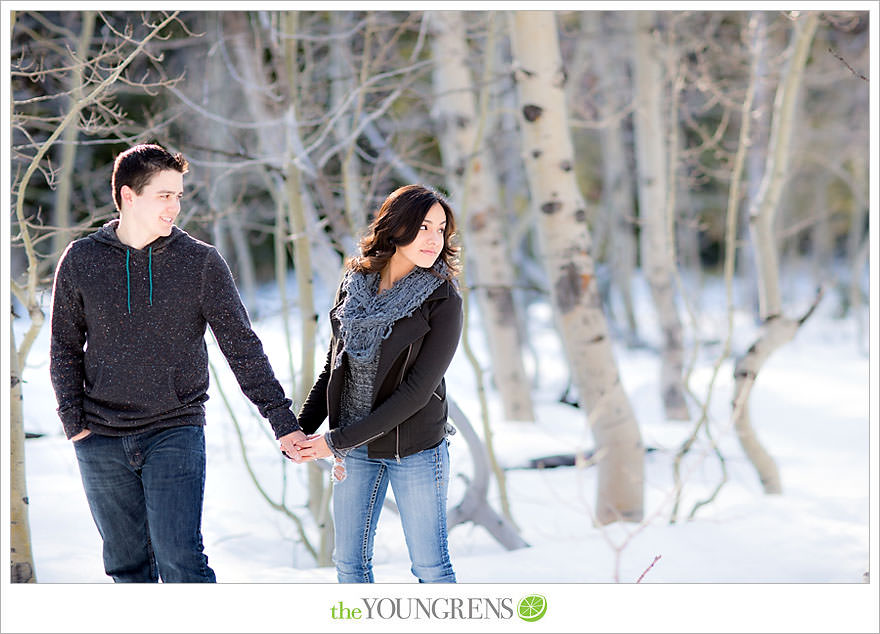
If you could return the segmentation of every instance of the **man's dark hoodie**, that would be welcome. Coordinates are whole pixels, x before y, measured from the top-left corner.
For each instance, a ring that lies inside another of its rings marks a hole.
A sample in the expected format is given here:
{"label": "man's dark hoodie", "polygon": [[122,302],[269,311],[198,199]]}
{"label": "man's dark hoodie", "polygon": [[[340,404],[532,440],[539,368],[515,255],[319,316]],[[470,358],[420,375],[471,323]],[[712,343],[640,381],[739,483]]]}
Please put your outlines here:
{"label": "man's dark hoodie", "polygon": [[226,262],[215,248],[198,240],[176,227],[141,250],[128,247],[116,237],[117,220],[112,220],[91,236],[71,242],[56,268],[51,321],[50,372],[66,437],[70,438],[87,428],[94,433],[117,436],[182,425],[204,425],[209,378],[207,349],[204,336],[209,324],[243,391],[269,421],[277,438],[300,428],[251,324]]}

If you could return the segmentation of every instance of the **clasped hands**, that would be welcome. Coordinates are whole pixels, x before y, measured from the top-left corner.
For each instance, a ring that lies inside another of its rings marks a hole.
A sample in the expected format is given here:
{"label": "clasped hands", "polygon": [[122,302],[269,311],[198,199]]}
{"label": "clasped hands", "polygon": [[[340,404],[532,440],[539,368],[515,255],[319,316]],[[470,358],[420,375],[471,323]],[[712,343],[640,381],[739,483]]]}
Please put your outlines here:
{"label": "clasped hands", "polygon": [[[315,460],[321,458],[330,457],[332,453],[328,446],[323,434],[316,434],[307,436],[299,429],[298,431],[282,436],[279,440],[282,454],[296,463],[301,463]],[[336,481],[341,481],[346,477],[345,466],[337,459],[333,471],[333,476]]]}
{"label": "clasped hands", "polygon": [[332,454],[327,444],[323,434],[316,434],[307,436],[300,430],[295,431],[279,438],[281,452],[289,459],[297,463],[307,462],[321,458],[330,457]]}

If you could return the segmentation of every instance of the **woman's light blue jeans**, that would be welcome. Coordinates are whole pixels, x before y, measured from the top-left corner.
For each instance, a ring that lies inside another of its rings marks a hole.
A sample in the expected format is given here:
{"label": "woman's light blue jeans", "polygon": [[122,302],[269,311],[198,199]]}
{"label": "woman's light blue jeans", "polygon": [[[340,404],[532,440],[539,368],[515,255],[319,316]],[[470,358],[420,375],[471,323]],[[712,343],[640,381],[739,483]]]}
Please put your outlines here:
{"label": "woman's light blue jeans", "polygon": [[159,577],[166,582],[215,582],[215,576],[203,552],[201,529],[206,460],[204,430],[199,426],[184,426],[117,437],[102,436],[93,433],[74,445],[87,498],[94,520],[103,539],[103,559],[106,573],[117,582],[157,582]]}
{"label": "woman's light blue jeans", "polygon": [[373,582],[372,561],[375,531],[389,482],[398,508],[412,565],[411,570],[421,583],[456,582],[448,552],[446,511],[449,476],[449,457],[446,439],[435,447],[400,459],[372,459],[368,457],[366,445],[355,449],[345,459],[346,478],[334,484],[333,501],[335,536],[334,558],[339,583]]}

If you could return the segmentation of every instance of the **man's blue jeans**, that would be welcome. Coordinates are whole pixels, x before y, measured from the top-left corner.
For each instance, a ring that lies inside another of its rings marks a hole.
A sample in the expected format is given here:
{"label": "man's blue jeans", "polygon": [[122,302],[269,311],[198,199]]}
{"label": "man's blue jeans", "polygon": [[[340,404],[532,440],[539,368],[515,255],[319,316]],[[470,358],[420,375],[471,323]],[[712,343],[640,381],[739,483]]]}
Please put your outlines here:
{"label": "man's blue jeans", "polygon": [[93,518],[103,539],[103,557],[105,572],[117,582],[157,582],[160,577],[165,582],[215,582],[216,578],[203,551],[201,528],[206,463],[204,429],[199,426],[184,426],[119,437],[102,436],[93,433],[74,444],[83,483]]}
{"label": "man's blue jeans", "polygon": [[445,438],[438,446],[401,459],[369,459],[365,445],[354,450],[345,458],[346,479],[334,484],[333,503],[335,535],[334,559],[339,582],[373,582],[372,561],[375,531],[388,486],[390,482],[399,512],[412,565],[411,572],[422,582],[456,582],[448,552],[446,511],[449,476],[449,460],[447,444]]}

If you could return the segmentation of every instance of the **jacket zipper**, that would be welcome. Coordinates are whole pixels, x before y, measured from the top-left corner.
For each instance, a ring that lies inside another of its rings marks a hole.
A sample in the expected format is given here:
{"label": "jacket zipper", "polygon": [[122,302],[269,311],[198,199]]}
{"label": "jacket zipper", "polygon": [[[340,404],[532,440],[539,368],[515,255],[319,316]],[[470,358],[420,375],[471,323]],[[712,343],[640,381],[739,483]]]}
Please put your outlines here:
{"label": "jacket zipper", "polygon": [[[397,382],[397,387],[399,387],[402,382],[411,353],[413,344],[411,342],[407,349],[407,354]],[[399,425],[395,427],[396,437],[396,443],[395,456],[398,463],[400,463],[400,454],[399,431]]]}
{"label": "jacket zipper", "polygon": [[354,449],[362,446],[384,435],[384,432],[375,435],[360,443],[350,448]]}
{"label": "jacket zipper", "polygon": [[328,379],[327,389],[325,391],[325,399],[327,408],[328,424],[328,434],[329,432],[329,418],[331,409],[330,408],[330,384],[332,380],[333,374],[333,370],[335,366],[336,356],[335,354],[331,354],[330,363],[331,363],[330,370],[330,375]]}
{"label": "jacket zipper", "polygon": [[396,387],[399,387],[402,382],[408,362],[411,355],[412,348],[413,344],[411,342],[407,349],[407,354],[404,363],[402,367],[398,378]]}

